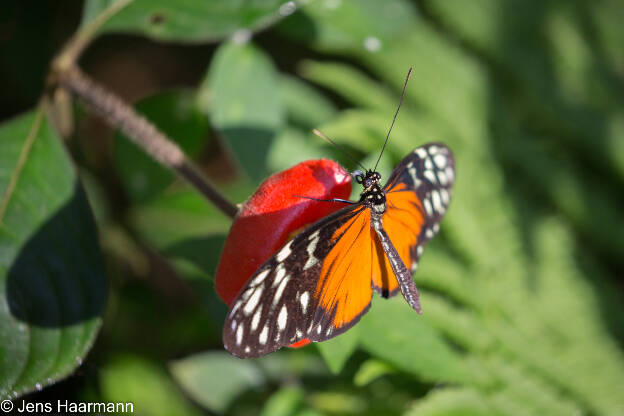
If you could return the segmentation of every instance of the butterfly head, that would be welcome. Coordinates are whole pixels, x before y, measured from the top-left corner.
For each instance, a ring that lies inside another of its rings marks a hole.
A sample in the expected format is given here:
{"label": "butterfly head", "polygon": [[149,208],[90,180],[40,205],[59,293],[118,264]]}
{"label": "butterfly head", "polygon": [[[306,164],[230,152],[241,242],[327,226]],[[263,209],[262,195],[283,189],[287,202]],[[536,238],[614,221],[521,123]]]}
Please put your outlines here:
{"label": "butterfly head", "polygon": [[355,179],[357,183],[362,185],[367,190],[371,189],[372,185],[378,184],[381,179],[381,175],[377,172],[368,170],[364,173],[360,170],[356,170],[352,175]]}
{"label": "butterfly head", "polygon": [[385,194],[379,183],[381,179],[381,175],[375,171],[368,170],[364,173],[360,171],[353,172],[353,175],[357,183],[361,184],[364,188],[360,196],[360,201],[372,208],[375,213],[382,214],[385,212],[386,206],[386,199]]}

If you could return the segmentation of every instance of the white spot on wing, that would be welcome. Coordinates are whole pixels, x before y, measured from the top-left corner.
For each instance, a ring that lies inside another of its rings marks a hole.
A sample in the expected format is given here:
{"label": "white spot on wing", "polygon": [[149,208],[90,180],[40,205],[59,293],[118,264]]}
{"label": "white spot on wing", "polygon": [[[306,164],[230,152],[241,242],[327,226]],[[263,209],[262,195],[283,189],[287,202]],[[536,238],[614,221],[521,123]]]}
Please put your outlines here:
{"label": "white spot on wing", "polygon": [[241,295],[241,299],[244,303],[249,298],[254,290],[254,288],[252,287],[250,287]]}
{"label": "white spot on wing", "polygon": [[440,193],[436,190],[432,190],[431,192],[431,196],[433,204],[434,209],[438,212],[443,212],[443,207],[441,203]]}
{"label": "white spot on wing", "polygon": [[267,341],[268,337],[268,327],[265,323],[265,325],[259,336],[258,340],[261,345],[265,345]]}
{"label": "white spot on wing", "polygon": [[427,157],[427,155],[426,151],[422,148],[418,148],[414,150],[414,153],[418,155],[421,159],[423,159]]}
{"label": "white spot on wing", "polygon": [[441,169],[445,167],[447,162],[447,157],[441,154],[438,154],[433,157],[434,163],[435,163],[437,167]]}
{"label": "white spot on wing", "polygon": [[278,316],[277,324],[278,326],[279,331],[283,331],[286,327],[288,316],[286,305],[283,305]]}
{"label": "white spot on wing", "polygon": [[276,276],[272,286],[275,287],[280,284],[282,279],[286,276],[286,271],[283,264],[279,264],[277,267],[276,272]]}
{"label": "white spot on wing", "polygon": [[443,170],[438,170],[437,173],[438,179],[441,185],[445,186],[448,182],[446,175]]}
{"label": "white spot on wing", "polygon": [[448,205],[449,201],[449,194],[447,190],[445,189],[440,189],[440,193],[442,201],[444,205]]}
{"label": "white spot on wing", "polygon": [[287,245],[282,248],[276,256],[276,260],[279,262],[283,262],[291,253],[292,251],[291,249],[292,239]]}
{"label": "white spot on wing", "polygon": [[318,230],[312,234],[309,238],[310,240],[306,250],[309,256],[303,268],[303,272],[304,271],[312,267],[320,261],[313,254],[320,238]]}
{"label": "white spot on wing", "polygon": [[432,170],[434,168],[432,163],[431,158],[427,157],[425,160],[424,165],[425,169],[428,170]]}
{"label": "white spot on wing", "polygon": [[425,178],[426,178],[433,184],[437,183],[435,175],[432,170],[425,170],[424,173]]}
{"label": "white spot on wing", "polygon": [[237,330],[236,333],[236,344],[239,345],[241,344],[244,331],[243,325],[239,325]]}
{"label": "white spot on wing", "polygon": [[447,166],[445,170],[446,175],[450,183],[451,181],[451,184],[454,180],[454,171],[452,167],[451,166]]}
{"label": "white spot on wing", "polygon": [[300,297],[300,302],[302,307],[302,311],[304,315],[306,312],[307,307],[309,299],[309,293],[307,292],[303,292]]}
{"label": "white spot on wing", "polygon": [[231,317],[234,316],[234,315],[238,309],[242,305],[243,301],[239,299],[234,305],[234,306],[231,311],[229,316]]}
{"label": "white spot on wing", "polygon": [[263,291],[263,286],[259,286],[253,293],[253,294],[249,299],[243,308],[243,312],[247,315],[251,314],[257,305],[259,301]]}
{"label": "white spot on wing", "polygon": [[415,189],[416,188],[419,186],[420,186],[421,181],[420,180],[417,176],[417,171],[413,164],[410,164],[409,168],[408,166],[408,171],[411,177],[414,184]]}
{"label": "white spot on wing", "polygon": [[251,284],[254,286],[259,284],[264,281],[264,280],[269,273],[270,271],[270,269],[266,269],[257,275],[253,280]]}
{"label": "white spot on wing", "polygon": [[423,200],[423,204],[427,215],[430,216],[433,214],[431,203],[428,197]]}
{"label": "white spot on wing", "polygon": [[276,291],[273,300],[273,306],[277,305],[278,302],[281,297],[286,285],[290,279],[291,278],[288,277],[284,278],[279,286]]}
{"label": "white spot on wing", "polygon": [[261,316],[262,306],[260,306],[254,315],[251,322],[251,330],[254,331],[257,329],[259,322]]}

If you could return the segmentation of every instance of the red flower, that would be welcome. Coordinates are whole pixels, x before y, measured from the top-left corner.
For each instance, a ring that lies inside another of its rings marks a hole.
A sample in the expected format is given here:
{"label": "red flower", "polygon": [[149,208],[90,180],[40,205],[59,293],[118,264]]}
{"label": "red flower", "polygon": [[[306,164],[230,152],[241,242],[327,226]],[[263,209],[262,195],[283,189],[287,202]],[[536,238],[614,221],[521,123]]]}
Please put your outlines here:
{"label": "red flower", "polygon": [[[284,171],[274,174],[264,181],[253,195],[243,205],[235,218],[225,243],[216,274],[215,281],[217,294],[229,306],[246,282],[260,266],[291,238],[307,226],[343,207],[343,204],[322,202],[296,197],[295,195],[307,196],[320,199],[349,198],[351,191],[350,174],[337,163],[330,160],[321,159],[302,162]],[[305,339],[290,346],[299,347],[308,344],[309,340]]]}

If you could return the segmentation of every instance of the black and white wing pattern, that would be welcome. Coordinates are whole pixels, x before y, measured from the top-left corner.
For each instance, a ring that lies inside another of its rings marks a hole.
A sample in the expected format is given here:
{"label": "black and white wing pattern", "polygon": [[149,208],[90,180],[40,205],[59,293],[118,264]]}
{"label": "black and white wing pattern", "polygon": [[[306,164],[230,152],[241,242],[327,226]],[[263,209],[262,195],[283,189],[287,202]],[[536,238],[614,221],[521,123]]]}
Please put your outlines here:
{"label": "black and white wing pattern", "polygon": [[[243,287],[233,302],[224,324],[223,335],[224,346],[230,353],[241,358],[260,356],[306,338],[315,341],[328,339],[342,332],[354,324],[356,320],[340,327],[333,327],[334,318],[342,302],[333,298],[328,302],[323,298],[324,287],[336,291],[325,283],[335,265],[325,263],[328,258],[343,257],[342,253],[331,257],[330,252],[342,246],[352,247],[345,240],[354,231],[344,232],[340,230],[350,229],[357,218],[369,211],[363,206],[355,204],[342,209],[319,221],[297,235],[261,266]],[[370,274],[363,275],[370,287]]]}
{"label": "black and white wing pattern", "polygon": [[430,143],[417,148],[405,157],[394,170],[390,176],[385,187],[387,203],[387,210],[383,217],[383,225],[400,254],[405,264],[412,269],[412,272],[416,271],[425,244],[439,232],[439,224],[448,208],[455,179],[455,161],[451,150],[445,145],[441,143]]}

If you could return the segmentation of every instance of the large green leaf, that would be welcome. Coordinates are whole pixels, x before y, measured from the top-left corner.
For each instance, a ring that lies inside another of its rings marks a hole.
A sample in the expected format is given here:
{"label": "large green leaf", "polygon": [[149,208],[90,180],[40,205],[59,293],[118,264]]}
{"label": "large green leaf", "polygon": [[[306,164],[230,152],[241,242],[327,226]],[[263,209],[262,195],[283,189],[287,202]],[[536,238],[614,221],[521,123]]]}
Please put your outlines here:
{"label": "large green leaf", "polygon": [[106,301],[107,283],[93,219],[83,190],[61,142],[40,109],[37,113],[31,112],[0,125],[0,295],[0,397],[16,396],[55,382],[71,373],[82,361],[92,344],[100,326],[100,317]]}
{"label": "large green leaf", "polygon": [[[206,42],[219,40],[236,32],[248,30],[254,31],[263,29],[281,18],[294,12],[301,2],[297,1],[269,0],[239,0],[233,1],[213,0],[209,1],[199,0],[188,0],[172,2],[165,0],[133,0],[103,25],[101,32],[117,32],[141,34],[155,39],[180,42]],[[86,0],[83,22],[89,22],[103,10],[113,2],[109,0]]]}
{"label": "large green leaf", "polygon": [[285,119],[276,69],[268,56],[259,49],[250,44],[225,43],[217,50],[208,75],[199,92],[200,108],[210,115],[211,122],[222,134],[242,168],[254,182],[258,182],[267,175],[266,164],[267,153],[276,133],[280,130]]}

